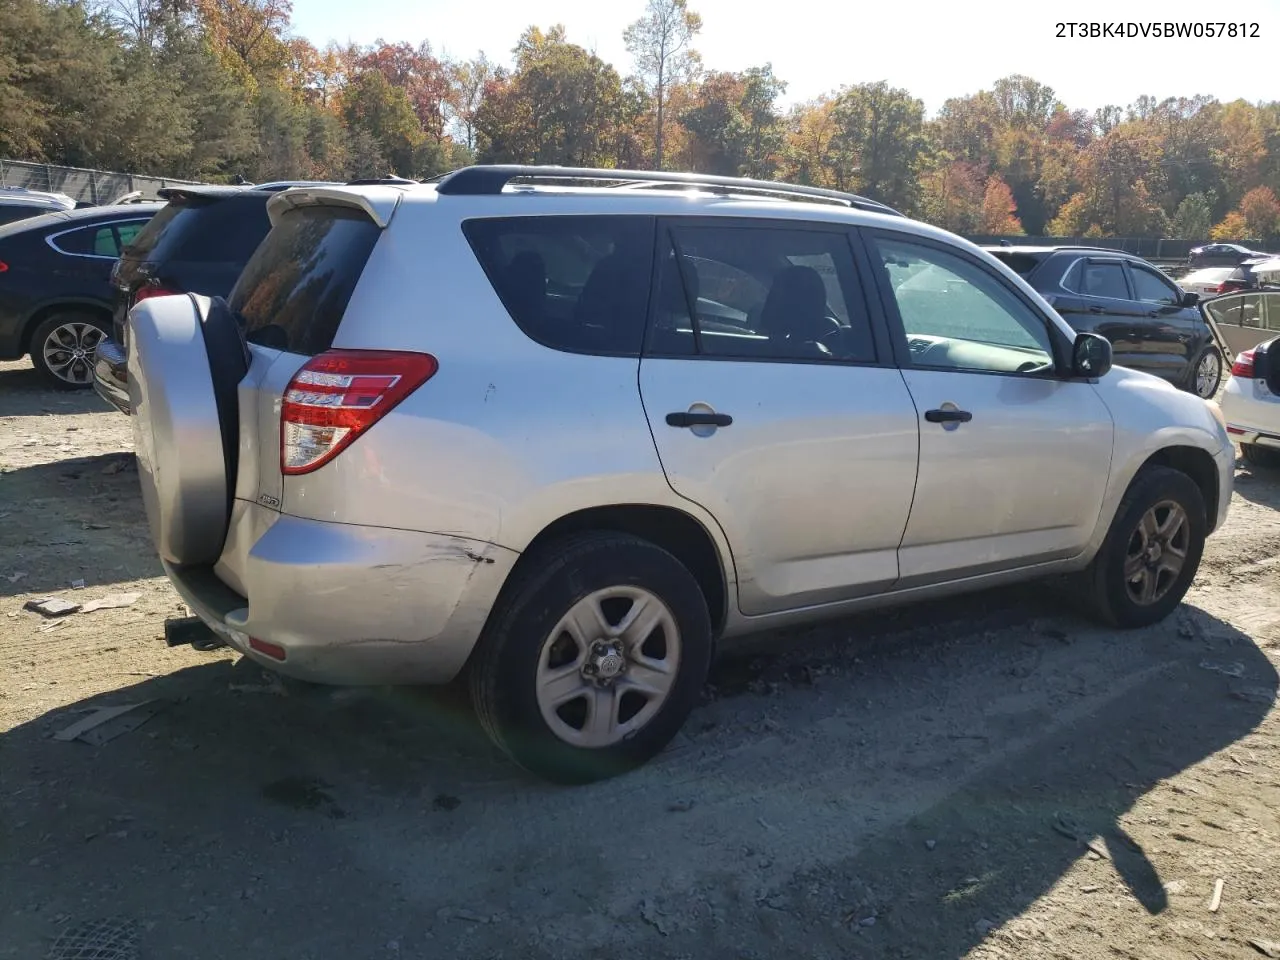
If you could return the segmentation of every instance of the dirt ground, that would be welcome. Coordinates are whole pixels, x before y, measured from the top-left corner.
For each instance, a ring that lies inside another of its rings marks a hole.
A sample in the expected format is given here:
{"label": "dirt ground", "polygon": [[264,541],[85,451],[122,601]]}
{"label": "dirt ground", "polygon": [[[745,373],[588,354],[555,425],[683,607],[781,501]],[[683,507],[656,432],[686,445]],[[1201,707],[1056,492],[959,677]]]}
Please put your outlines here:
{"label": "dirt ground", "polygon": [[[763,638],[718,663],[704,702],[670,750],[639,773],[587,788],[557,789],[531,780],[491,749],[455,691],[309,691],[278,684],[227,654],[164,647],[162,620],[183,610],[150,553],[126,420],[90,395],[47,392],[23,362],[0,368],[0,958],[373,958],[921,958],[1237,958],[1280,954],[1280,725],[1275,708],[1280,625],[1280,478],[1240,470],[1228,526],[1212,539],[1188,602],[1163,625],[1127,635],[1101,629],[1052,604],[1042,587],[1005,590]],[[148,722],[101,745],[52,738],[95,707],[146,700],[162,708]],[[82,602],[125,592],[141,594],[132,605],[48,621],[22,608],[27,599],[55,594]]]}

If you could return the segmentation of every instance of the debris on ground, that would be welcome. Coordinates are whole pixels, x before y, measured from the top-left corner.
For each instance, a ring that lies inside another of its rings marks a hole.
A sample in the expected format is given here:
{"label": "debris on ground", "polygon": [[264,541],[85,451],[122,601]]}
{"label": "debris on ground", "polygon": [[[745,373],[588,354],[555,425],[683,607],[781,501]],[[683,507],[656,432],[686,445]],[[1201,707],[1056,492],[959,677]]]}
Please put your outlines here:
{"label": "debris on ground", "polygon": [[1214,913],[1218,912],[1225,883],[1224,879],[1220,878],[1215,881],[1212,895],[1208,907],[1209,912]]}
{"label": "debris on ground", "polygon": [[54,734],[53,739],[65,742],[76,740],[99,746],[139,727],[166,706],[164,701],[152,699],[135,703],[99,708],[80,720]]}
{"label": "debris on ground", "polygon": [[56,597],[47,597],[28,601],[24,605],[24,609],[39,613],[47,617],[60,617],[68,615],[81,609],[81,605]]}
{"label": "debris on ground", "polygon": [[695,802],[691,799],[679,799],[668,803],[666,808],[668,812],[687,812],[693,808]]}
{"label": "debris on ground", "polygon": [[1097,837],[1091,837],[1078,825],[1068,817],[1059,814],[1052,823],[1052,828],[1062,836],[1072,839],[1085,846],[1092,854],[1101,859],[1110,860],[1110,854]]}
{"label": "debris on ground", "polygon": [[71,581],[71,585],[73,589],[84,589],[86,585],[86,580],[82,578]]}
{"label": "debris on ground", "polygon": [[6,577],[9,583],[15,583],[23,579],[28,575],[26,571],[19,570]]}
{"label": "debris on ground", "polygon": [[1262,939],[1252,938],[1246,942],[1256,950],[1265,956],[1272,958],[1280,958],[1280,941],[1274,941]]}
{"label": "debris on ground", "polygon": [[1223,664],[1215,663],[1205,660],[1198,665],[1203,669],[1221,673],[1227,676],[1235,678],[1241,678],[1244,674],[1244,668],[1243,664],[1236,662],[1229,664]]}
{"label": "debris on ground", "polygon": [[140,591],[127,593],[113,594],[87,602],[81,608],[81,613],[89,613],[97,610],[121,608],[129,606],[136,602],[141,596]]}
{"label": "debris on ground", "polygon": [[138,956],[140,926],[135,920],[124,918],[111,918],[80,923],[67,928],[56,939],[48,953],[48,960],[135,960]]}

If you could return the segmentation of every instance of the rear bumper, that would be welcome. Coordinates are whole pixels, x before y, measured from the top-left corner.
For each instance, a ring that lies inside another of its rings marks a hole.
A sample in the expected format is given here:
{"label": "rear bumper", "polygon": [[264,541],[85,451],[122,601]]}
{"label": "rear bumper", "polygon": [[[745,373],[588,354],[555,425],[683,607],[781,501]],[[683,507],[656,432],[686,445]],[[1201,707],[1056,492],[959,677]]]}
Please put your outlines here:
{"label": "rear bumper", "polygon": [[113,339],[103,339],[95,349],[94,388],[96,393],[121,412],[127,414],[131,413],[127,380],[127,359],[123,350]]}
{"label": "rear bumper", "polygon": [[1280,449],[1280,398],[1270,390],[1265,381],[1258,379],[1243,380],[1233,377],[1228,383],[1221,399],[1221,408],[1228,425],[1228,433],[1233,442]]}
{"label": "rear bumper", "polygon": [[[300,680],[337,685],[445,684],[460,672],[518,555],[497,545],[443,535],[315,521],[277,515],[243,557],[243,581],[247,586],[247,598],[228,587],[209,567],[181,568],[165,565],[167,575],[191,610],[228,644],[264,666]],[[251,637],[282,647],[286,655],[283,663],[249,646]]]}

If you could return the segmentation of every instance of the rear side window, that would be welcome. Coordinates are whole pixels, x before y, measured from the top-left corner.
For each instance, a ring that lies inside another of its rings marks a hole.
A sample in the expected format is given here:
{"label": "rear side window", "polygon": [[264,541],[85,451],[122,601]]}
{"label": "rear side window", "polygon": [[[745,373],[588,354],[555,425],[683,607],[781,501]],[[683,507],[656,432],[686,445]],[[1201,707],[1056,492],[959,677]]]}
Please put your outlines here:
{"label": "rear side window", "polygon": [[568,352],[634,356],[640,353],[650,290],[654,221],[649,217],[600,215],[501,218],[466,221],[462,229],[503,305],[526,335],[547,346]]}
{"label": "rear side window", "polygon": [[1029,276],[1041,262],[1040,258],[1031,254],[1021,253],[1008,253],[993,249],[990,253],[1025,279]]}
{"label": "rear side window", "polygon": [[229,297],[229,306],[240,318],[249,342],[298,354],[315,355],[330,348],[348,303],[380,234],[379,228],[362,212],[350,208],[323,206],[286,211],[247,263]]}
{"label": "rear side window", "polygon": [[266,211],[267,194],[217,199],[190,197],[176,198],[158,212],[145,229],[134,238],[128,249],[129,256],[138,260],[165,261],[245,263],[271,227]]}
{"label": "rear side window", "polygon": [[1080,259],[1072,268],[1065,279],[1065,284],[1069,289],[1084,295],[1104,298],[1125,300],[1129,299],[1129,293],[1122,265],[1117,261],[1095,262]]}
{"label": "rear side window", "polygon": [[134,221],[105,223],[65,232],[50,238],[50,243],[63,253],[76,255],[100,257],[115,259],[120,256],[122,247],[143,228],[145,221]]}
{"label": "rear side window", "polygon": [[33,205],[8,205],[0,204],[0,224],[9,223],[31,218],[48,212],[47,208],[38,207]]}

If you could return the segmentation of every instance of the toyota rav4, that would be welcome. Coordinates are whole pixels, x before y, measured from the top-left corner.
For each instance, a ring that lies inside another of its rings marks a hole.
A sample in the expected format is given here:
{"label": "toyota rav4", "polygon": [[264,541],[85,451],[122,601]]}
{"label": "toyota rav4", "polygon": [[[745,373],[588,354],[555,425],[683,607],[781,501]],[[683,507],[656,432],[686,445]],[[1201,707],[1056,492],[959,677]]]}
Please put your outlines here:
{"label": "toyota rav4", "polygon": [[431,182],[295,187],[268,202],[272,228],[225,301],[192,295],[147,298],[130,312],[127,365],[143,494],[154,542],[177,592],[220,639],[260,664],[303,680],[335,684],[446,683],[465,671],[479,717],[494,740],[525,768],[558,781],[588,781],[643,764],[673,737],[697,701],[717,639],[1052,574],[1065,576],[1103,621],[1124,629],[1155,623],[1177,606],[1195,575],[1206,536],[1223,522],[1231,498],[1234,455],[1218,408],[1146,373],[1114,368],[1106,339],[1073,331],[1020,276],[974,245],[859,196],[785,184],[665,173],[479,166]]}

